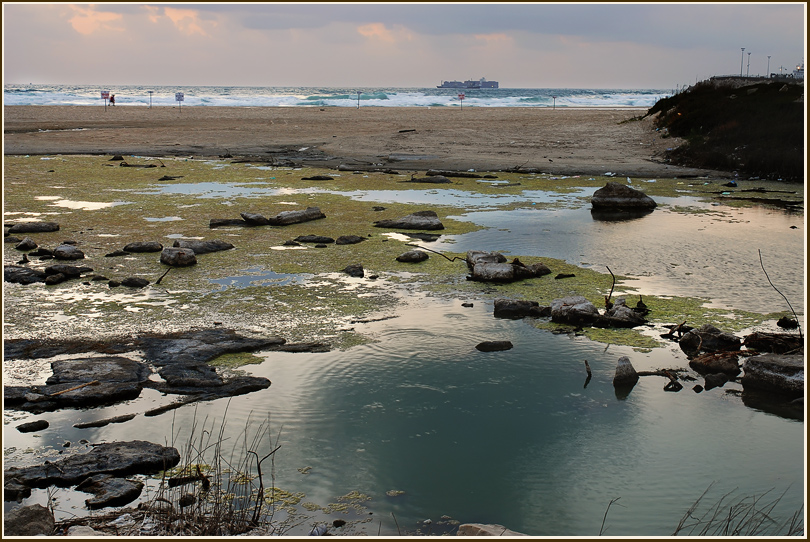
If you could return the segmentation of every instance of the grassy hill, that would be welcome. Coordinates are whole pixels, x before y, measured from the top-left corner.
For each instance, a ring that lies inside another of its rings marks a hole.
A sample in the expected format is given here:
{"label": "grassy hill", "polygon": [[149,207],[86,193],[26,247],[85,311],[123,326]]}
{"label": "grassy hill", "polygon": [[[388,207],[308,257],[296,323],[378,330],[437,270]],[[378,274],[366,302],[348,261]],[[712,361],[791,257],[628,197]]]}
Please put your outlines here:
{"label": "grassy hill", "polygon": [[719,81],[710,80],[699,83],[685,91],[658,101],[644,116],[657,115],[656,125],[667,135],[684,138],[687,142],[668,153],[667,158],[680,165],[738,172],[742,175],[794,182],[804,182],[804,143],[805,125],[803,101],[804,84],[776,82],[764,82],[741,87]]}

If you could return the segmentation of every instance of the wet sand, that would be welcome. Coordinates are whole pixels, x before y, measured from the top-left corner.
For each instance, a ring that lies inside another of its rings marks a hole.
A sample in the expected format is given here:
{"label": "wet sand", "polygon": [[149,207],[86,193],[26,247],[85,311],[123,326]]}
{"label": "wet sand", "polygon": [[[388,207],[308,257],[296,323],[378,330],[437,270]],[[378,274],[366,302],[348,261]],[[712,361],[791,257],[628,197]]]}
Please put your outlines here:
{"label": "wet sand", "polygon": [[636,120],[646,112],[642,109],[496,108],[386,108],[382,107],[338,108],[201,107],[5,106],[4,111],[4,154],[104,154],[213,157],[222,156],[261,158],[270,161],[282,158],[313,166],[336,167],[341,164],[353,167],[378,166],[407,170],[440,169],[498,171],[516,167],[535,168],[554,174],[600,174],[610,171],[620,175],[669,177],[693,175],[723,176],[720,172],[678,167],[665,163],[661,153],[679,143],[676,139],[665,139],[655,130],[651,119]]}

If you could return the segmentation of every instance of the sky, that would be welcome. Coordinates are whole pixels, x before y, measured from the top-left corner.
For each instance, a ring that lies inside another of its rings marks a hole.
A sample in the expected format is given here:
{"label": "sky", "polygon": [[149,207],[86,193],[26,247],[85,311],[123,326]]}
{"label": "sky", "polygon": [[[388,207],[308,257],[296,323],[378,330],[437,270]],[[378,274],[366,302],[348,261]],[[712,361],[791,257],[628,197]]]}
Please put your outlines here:
{"label": "sky", "polygon": [[3,3],[3,83],[8,84],[127,85],[176,86],[432,87],[444,80],[486,79],[499,81],[502,88],[670,88],[691,84],[714,75],[790,71],[803,62],[806,48],[806,3],[622,3],[283,3],[123,3],[79,4],[53,3]]}

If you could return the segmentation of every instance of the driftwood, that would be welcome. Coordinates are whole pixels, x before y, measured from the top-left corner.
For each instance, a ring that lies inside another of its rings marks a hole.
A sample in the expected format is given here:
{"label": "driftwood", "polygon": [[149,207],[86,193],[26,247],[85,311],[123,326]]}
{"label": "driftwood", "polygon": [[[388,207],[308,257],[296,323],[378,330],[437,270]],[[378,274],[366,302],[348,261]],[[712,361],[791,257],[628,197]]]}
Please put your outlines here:
{"label": "driftwood", "polygon": [[92,385],[99,385],[101,381],[95,380],[90,382],[85,383],[63,390],[47,395],[50,397],[56,396]]}

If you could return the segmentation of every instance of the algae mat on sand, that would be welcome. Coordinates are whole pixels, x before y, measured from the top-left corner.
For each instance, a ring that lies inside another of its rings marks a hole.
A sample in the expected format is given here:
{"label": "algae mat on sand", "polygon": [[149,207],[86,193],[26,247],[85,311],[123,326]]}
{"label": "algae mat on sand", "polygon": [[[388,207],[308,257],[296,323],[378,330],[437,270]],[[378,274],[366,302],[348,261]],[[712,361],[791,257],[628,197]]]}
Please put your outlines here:
{"label": "algae mat on sand", "polygon": [[[519,196],[526,191],[543,191],[560,196],[534,205],[553,207],[586,205],[578,193],[582,188],[603,186],[609,178],[497,173],[497,181],[464,178],[445,185],[405,184],[411,175],[369,172],[359,173],[269,167],[215,160],[126,158],[128,165],[156,167],[125,167],[103,156],[14,156],[5,158],[5,222],[52,221],[61,224],[58,232],[30,234],[37,244],[50,249],[67,240],[74,241],[87,257],[78,263],[93,268],[93,274],[114,280],[140,276],[151,282],[146,288],[108,287],[109,282],[88,277],[51,286],[4,284],[6,338],[112,337],[148,331],[175,331],[221,324],[243,332],[279,335],[291,341],[322,340],[340,349],[369,340],[353,331],[353,322],[394,316],[403,297],[418,294],[485,300],[506,297],[535,300],[545,305],[574,291],[601,307],[613,284],[610,275],[548,258],[518,256],[526,265],[541,260],[556,273],[573,273],[577,277],[556,282],[552,276],[502,286],[467,281],[463,254],[443,253],[418,264],[398,262],[395,257],[424,243],[375,226],[373,222],[428,209],[435,211],[444,225],[443,237],[460,235],[480,228],[473,223],[453,218],[471,210],[520,208],[529,204]],[[644,297],[654,324],[688,321],[693,326],[722,319],[725,328],[744,329],[775,316],[708,310],[701,299]],[[155,252],[106,257],[131,242],[154,241],[170,247],[175,240],[221,240],[235,245],[233,250],[199,255],[197,266],[171,269],[159,284],[155,283],[167,270]],[[279,227],[209,227],[210,219],[239,219],[242,212],[267,216],[308,207],[319,207],[327,219]],[[647,330],[594,330],[585,332],[598,341],[649,348],[662,343]],[[286,246],[285,242],[302,235],[359,236],[365,240],[352,245]],[[681,180],[661,179],[647,188],[649,195],[702,194],[703,183],[686,184]],[[395,195],[404,189],[420,194],[422,204],[406,203]],[[349,264],[361,264],[365,270],[364,278],[353,278],[342,271]],[[22,254],[6,245],[4,265],[15,264]],[[358,195],[372,191],[393,194],[382,203]],[[619,276],[613,296],[634,294]],[[42,268],[55,262],[32,259],[31,267]],[[317,175],[330,176],[332,180],[303,180]],[[554,324],[539,322],[542,327],[555,328]]]}

